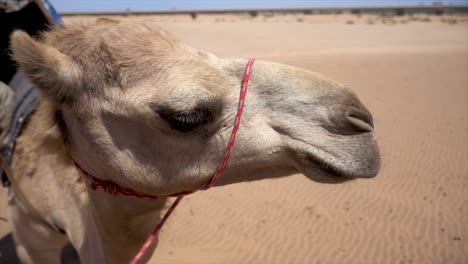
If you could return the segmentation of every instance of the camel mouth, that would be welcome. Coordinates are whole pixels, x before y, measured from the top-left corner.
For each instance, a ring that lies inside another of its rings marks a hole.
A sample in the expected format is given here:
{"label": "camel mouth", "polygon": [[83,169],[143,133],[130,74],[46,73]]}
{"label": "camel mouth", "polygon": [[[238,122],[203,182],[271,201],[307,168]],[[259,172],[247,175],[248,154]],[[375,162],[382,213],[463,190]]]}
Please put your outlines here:
{"label": "camel mouth", "polygon": [[301,173],[309,179],[316,182],[323,183],[329,183],[333,184],[338,183],[343,183],[349,181],[356,179],[355,178],[338,169],[332,165],[322,161],[317,160],[316,157],[308,156],[305,161],[301,162],[302,163],[298,168]]}
{"label": "camel mouth", "polygon": [[[306,169],[302,171],[305,176],[310,179],[318,182],[327,183],[340,183],[350,181],[357,178],[343,171],[329,163],[325,162],[310,155],[306,158],[308,163]],[[312,167],[314,169],[308,169]]]}
{"label": "camel mouth", "polygon": [[303,154],[296,155],[297,169],[308,178],[314,181],[324,183],[339,183],[349,181],[356,179],[369,179],[375,177],[380,170],[380,155],[377,145],[369,144],[366,151],[361,150],[361,155],[363,152],[367,152],[363,157],[357,158],[352,155],[338,157],[336,154],[322,149],[314,151],[301,152]]}
{"label": "camel mouth", "polygon": [[306,155],[306,161],[307,165],[303,167],[304,169],[301,170],[304,175],[310,179],[318,182],[335,183],[340,183],[357,179],[369,179],[375,177],[378,173],[380,169],[380,157],[377,155],[368,162],[372,165],[364,165],[359,169],[354,169],[352,170],[345,168],[340,164],[333,164],[329,162],[325,161],[326,159],[321,158],[311,155]]}

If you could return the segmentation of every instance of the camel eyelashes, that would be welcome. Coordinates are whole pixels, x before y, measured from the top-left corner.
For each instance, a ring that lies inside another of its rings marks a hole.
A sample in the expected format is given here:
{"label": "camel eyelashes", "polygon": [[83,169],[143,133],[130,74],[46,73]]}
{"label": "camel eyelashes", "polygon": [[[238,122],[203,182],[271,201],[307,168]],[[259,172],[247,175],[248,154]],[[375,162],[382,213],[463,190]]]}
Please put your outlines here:
{"label": "camel eyelashes", "polygon": [[180,132],[189,132],[195,129],[201,125],[208,122],[211,118],[211,114],[208,110],[198,109],[193,109],[195,110],[181,112],[165,111],[158,111],[161,118],[168,122],[172,129],[174,129]]}

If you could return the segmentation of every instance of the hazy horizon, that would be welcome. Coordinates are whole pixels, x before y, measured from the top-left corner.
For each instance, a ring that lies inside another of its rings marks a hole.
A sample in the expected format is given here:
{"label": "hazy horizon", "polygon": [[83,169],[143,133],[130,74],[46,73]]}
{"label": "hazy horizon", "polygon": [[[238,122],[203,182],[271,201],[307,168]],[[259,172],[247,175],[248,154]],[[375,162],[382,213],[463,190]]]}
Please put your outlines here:
{"label": "hazy horizon", "polygon": [[126,0],[83,0],[79,1],[65,0],[50,0],[58,12],[92,12],[113,11],[117,12],[130,10],[135,11],[178,10],[176,9],[223,9],[246,8],[277,8],[322,7],[337,7],[344,6],[348,7],[363,6],[397,6],[420,5],[430,6],[435,2],[441,2],[445,4],[468,4],[468,0],[435,1],[427,0],[330,0],[326,1],[308,0],[213,0],[136,0],[132,1]]}

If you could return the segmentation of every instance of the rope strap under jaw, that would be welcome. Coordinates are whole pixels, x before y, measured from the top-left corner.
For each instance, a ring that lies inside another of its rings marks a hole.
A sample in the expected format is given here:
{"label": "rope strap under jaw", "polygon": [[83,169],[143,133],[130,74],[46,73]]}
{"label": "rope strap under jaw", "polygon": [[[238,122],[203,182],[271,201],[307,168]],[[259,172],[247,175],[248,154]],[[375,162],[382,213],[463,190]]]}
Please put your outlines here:
{"label": "rope strap under jaw", "polygon": [[111,181],[102,180],[98,178],[93,176],[81,167],[77,162],[72,159],[73,163],[77,167],[79,171],[91,181],[90,186],[92,190],[96,190],[101,189],[105,192],[112,195],[119,195],[130,196],[143,199],[158,200],[156,199],[171,197],[176,197],[193,193],[193,191],[186,191],[174,194],[157,196],[158,195],[151,195],[138,192],[132,189],[123,187]]}

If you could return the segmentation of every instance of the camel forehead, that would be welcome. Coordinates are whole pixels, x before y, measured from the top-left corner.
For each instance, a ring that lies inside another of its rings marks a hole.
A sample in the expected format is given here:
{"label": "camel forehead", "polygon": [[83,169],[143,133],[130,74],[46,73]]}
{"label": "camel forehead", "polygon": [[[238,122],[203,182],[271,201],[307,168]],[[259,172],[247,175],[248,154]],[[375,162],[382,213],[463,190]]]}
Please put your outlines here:
{"label": "camel forehead", "polygon": [[127,22],[125,23],[96,23],[78,22],[54,30],[45,34],[44,39],[46,43],[56,48],[61,52],[69,56],[79,64],[81,65],[86,74],[93,74],[98,73],[107,75],[118,73],[115,71],[147,71],[165,64],[169,64],[171,60],[193,59],[194,55],[198,55],[193,49],[177,41],[172,35],[155,25],[151,25]]}
{"label": "camel forehead", "polygon": [[45,41],[49,44],[56,47],[60,50],[66,53],[72,52],[74,49],[82,52],[84,48],[88,48],[99,43],[105,43],[111,46],[126,46],[126,48],[140,48],[149,47],[154,44],[162,48],[173,48],[177,47],[179,43],[172,35],[161,28],[153,24],[135,23],[130,22],[114,23],[94,23],[83,21],[68,24],[64,27],[55,29],[45,34]]}
{"label": "camel forehead", "polygon": [[63,28],[58,28],[44,35],[44,39],[46,43],[56,48],[61,52],[69,56],[81,66],[87,83],[101,90],[105,86],[118,86],[125,88],[139,86],[139,83],[152,83],[154,87],[171,88],[167,85],[173,83],[185,84],[187,87],[196,86],[210,90],[216,88],[221,83],[219,70],[210,63],[206,55],[178,41],[169,33],[158,26],[138,23],[91,23],[81,22],[67,25]]}

